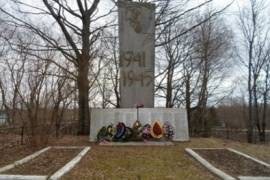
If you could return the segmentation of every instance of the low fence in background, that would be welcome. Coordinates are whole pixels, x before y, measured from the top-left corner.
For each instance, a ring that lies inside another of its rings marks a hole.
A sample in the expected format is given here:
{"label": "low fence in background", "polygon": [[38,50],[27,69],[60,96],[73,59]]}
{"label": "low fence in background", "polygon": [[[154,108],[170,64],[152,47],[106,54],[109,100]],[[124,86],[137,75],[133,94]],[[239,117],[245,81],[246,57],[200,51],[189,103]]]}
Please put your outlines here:
{"label": "low fence in background", "polygon": [[47,133],[43,135],[47,135],[50,137],[62,138],[65,135],[76,135],[78,131],[78,123],[79,122],[76,121],[72,122],[64,122],[57,126],[54,124],[55,125],[49,124],[44,124],[33,127],[27,126],[12,126],[0,127],[0,149],[17,145],[21,145],[25,144],[28,140],[28,139],[32,132],[32,129],[35,129],[35,132],[40,135],[40,134],[45,133]]}
{"label": "low fence in background", "polygon": [[[27,144],[29,136],[31,132],[31,127],[27,126],[17,126],[9,127],[5,126],[7,127],[0,127],[0,150],[4,148],[19,145]],[[36,131],[41,132],[45,129],[47,134],[50,138],[60,138],[66,135],[77,135],[78,129],[78,123],[79,122],[76,121],[72,122],[64,122],[59,126],[46,124],[40,125],[36,127]],[[213,137],[232,140],[242,142],[247,142],[247,130],[231,129],[212,129],[210,134],[208,131],[208,135],[209,134]],[[270,143],[270,130],[266,130],[266,142]],[[259,136],[257,131],[255,131],[256,142],[259,142]]]}
{"label": "low fence in background", "polygon": [[[234,140],[234,141],[247,142],[247,130],[233,129],[212,129],[211,132],[211,136],[219,138]],[[266,142],[270,142],[270,130],[266,130]],[[259,142],[259,136],[258,131],[254,131],[255,142]]]}

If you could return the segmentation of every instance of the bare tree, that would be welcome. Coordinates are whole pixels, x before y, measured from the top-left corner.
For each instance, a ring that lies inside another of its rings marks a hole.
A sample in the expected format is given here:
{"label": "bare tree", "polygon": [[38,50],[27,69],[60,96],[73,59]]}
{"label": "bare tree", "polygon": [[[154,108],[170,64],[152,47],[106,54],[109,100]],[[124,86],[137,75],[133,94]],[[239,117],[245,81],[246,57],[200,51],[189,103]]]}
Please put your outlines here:
{"label": "bare tree", "polygon": [[112,106],[118,108],[120,108],[120,77],[119,56],[119,46],[117,37],[117,29],[115,28],[109,31],[105,32],[102,41],[104,48],[105,46],[104,53],[105,54],[104,63],[106,65],[102,71],[103,76],[102,80],[103,81],[98,83],[99,85],[102,96],[103,101],[103,105],[102,107],[108,106]]}
{"label": "bare tree", "polygon": [[[42,42],[36,46],[40,47],[38,48],[47,47],[60,52],[64,56],[66,60],[73,64],[73,68],[69,69],[63,69],[76,80],[78,91],[79,117],[79,134],[86,134],[89,130],[90,117],[89,114],[89,80],[88,75],[93,73],[91,72],[94,61],[96,61],[98,57],[98,51],[96,42],[99,38],[101,33],[106,27],[110,26],[110,22],[106,22],[106,24],[99,24],[99,20],[109,14],[111,10],[103,14],[97,13],[98,7],[100,0],[86,1],[79,0],[74,3],[70,1],[62,0],[61,1],[55,0],[42,0],[43,5],[39,6],[32,5],[20,0],[14,0],[14,4],[10,4],[14,11],[17,6],[16,13],[22,16],[19,17],[15,12],[8,11],[8,8],[0,8],[1,11],[10,17],[10,21],[8,23],[20,28],[25,28],[36,34],[41,38]],[[29,16],[34,17],[40,17],[45,15],[47,16],[46,23],[51,22],[49,26],[44,27],[40,27],[38,22],[32,22]],[[51,24],[52,26],[55,22],[59,27],[56,31],[49,33],[48,29]],[[62,67],[61,63],[54,62],[58,67]],[[65,37],[63,41],[59,41],[61,37]],[[23,19],[23,15],[27,17]]]}
{"label": "bare tree", "polygon": [[[208,107],[209,103],[209,99],[215,97],[216,101],[221,98],[216,96],[217,92],[220,91],[220,84],[226,77],[227,71],[231,64],[229,60],[231,55],[232,31],[222,22],[222,16],[217,16],[213,17],[210,15],[214,12],[209,11],[199,15],[193,16],[195,20],[185,19],[190,23],[196,24],[204,19],[209,19],[205,23],[201,24],[195,29],[186,35],[179,36],[176,34],[181,33],[181,28],[186,29],[184,25],[177,25],[169,28],[162,36],[168,43],[163,46],[164,50],[161,53],[165,52],[165,56],[160,55],[159,70],[157,88],[158,97],[166,98],[166,107],[175,107],[184,106],[187,110],[190,132],[192,135],[192,132],[196,133],[202,130],[206,132],[205,130],[208,126],[208,122],[210,111]],[[226,90],[222,90],[222,93],[226,94]],[[179,37],[176,39],[172,40],[175,36]],[[186,24],[182,22],[181,24]]]}
{"label": "bare tree", "polygon": [[[12,42],[19,46],[14,49],[13,44],[10,44],[11,49],[2,60],[0,64],[1,71],[0,82],[0,91],[3,101],[4,107],[10,118],[10,125],[23,126],[29,138],[31,146],[36,146],[40,143],[47,143],[50,135],[51,135],[55,125],[56,132],[57,134],[65,112],[72,101],[70,97],[74,92],[75,88],[66,72],[52,63],[54,58],[58,58],[57,53],[48,49],[41,52],[37,51],[35,52],[36,56],[28,49],[32,44],[36,44],[38,40],[34,35],[22,31],[14,33]],[[45,59],[50,59],[51,61]]]}
{"label": "bare tree", "polygon": [[[192,30],[204,23],[212,17],[216,16],[225,10],[229,5],[220,10],[214,11],[208,16],[198,19],[198,21],[190,23],[187,23],[194,12],[206,6],[213,1],[205,1],[200,4],[193,6],[188,7],[188,1],[176,1],[172,0],[166,1],[147,0],[137,1],[140,2],[150,2],[156,4],[156,40],[155,44],[156,48],[156,55],[157,65],[162,66],[156,70],[160,70],[156,75],[156,96],[160,98],[166,98],[166,107],[174,107],[177,103],[179,107],[179,97],[184,93],[178,90],[184,85],[176,82],[180,82],[180,79],[175,78],[175,74],[180,72],[175,72],[175,70],[183,60],[183,56],[186,56],[184,49],[181,53],[180,49],[185,48],[183,43],[179,43],[182,41],[189,44],[187,37]],[[116,100],[119,100],[119,94],[117,88],[113,88],[115,89]],[[111,43],[110,47],[115,47],[115,43]],[[118,84],[116,80],[113,84],[117,87]],[[165,59],[169,62],[160,62]],[[166,54],[167,58],[163,58],[164,54]],[[186,28],[182,28],[184,23]],[[118,75],[113,79],[117,79],[119,75]],[[116,55],[111,59],[115,59]]]}
{"label": "bare tree", "polygon": [[[240,50],[244,50],[244,53],[239,55],[241,62],[247,67],[248,71],[248,110],[248,117],[247,126],[248,126],[247,141],[251,144],[254,140],[254,129],[256,125],[258,130],[261,133],[260,119],[259,115],[258,92],[258,82],[261,77],[262,73],[262,69],[269,59],[270,48],[268,40],[269,36],[269,25],[267,25],[264,14],[266,6],[266,1],[262,0],[249,0],[247,6],[240,10],[239,19],[239,24],[240,30],[242,34],[243,47],[240,47]],[[265,77],[266,79],[269,77]]]}
{"label": "bare tree", "polygon": [[184,85],[183,82],[183,78],[182,71],[184,71],[182,65],[187,61],[190,56],[191,50],[191,39],[187,37],[191,34],[180,36],[176,39],[171,42],[171,38],[175,37],[179,31],[180,27],[179,25],[175,25],[168,28],[166,32],[160,37],[165,39],[163,40],[169,42],[163,46],[159,53],[158,66],[158,72],[156,76],[157,80],[156,86],[157,96],[161,98],[164,98],[166,102],[165,106],[168,108],[179,106],[181,99],[178,98],[183,95],[182,90]]}
{"label": "bare tree", "polygon": [[[79,134],[84,134],[88,132],[90,128],[89,100],[91,100],[89,92],[95,83],[100,71],[96,72],[95,68],[100,68],[97,62],[104,58],[99,50],[101,45],[99,40],[104,30],[114,24],[114,20],[107,18],[115,9],[114,5],[106,11],[102,13],[98,11],[101,3],[106,1],[94,0],[80,0],[74,1],[60,0],[42,0],[40,4],[35,3],[31,4],[21,0],[12,0],[5,4],[0,10],[7,17],[5,23],[17,30],[26,29],[39,36],[39,41],[29,47],[22,48],[30,55],[37,57],[36,51],[42,52],[47,49],[57,51],[62,57],[58,60],[42,59],[52,63],[63,70],[69,77],[75,81],[78,92],[79,120]],[[138,2],[153,2],[157,4],[156,29],[157,34],[156,39],[156,46],[160,47],[168,43],[168,41],[161,41],[161,35],[177,22],[188,15],[192,12],[203,7],[214,0],[207,0],[200,4],[190,7],[184,6],[187,0],[181,2],[171,0],[167,1],[140,1]],[[208,17],[176,34],[176,36],[170,38],[170,42],[186,34],[216,15],[223,11],[226,7],[213,13]],[[116,106],[119,107],[118,102],[120,98],[118,91],[118,73],[115,74],[113,83],[116,100]],[[67,62],[72,65],[69,69],[65,67],[63,62]],[[8,41],[13,41],[8,38],[5,39]],[[13,47],[17,45],[12,42]],[[55,27],[53,31],[50,27]]]}
{"label": "bare tree", "polygon": [[266,140],[266,135],[265,131],[267,127],[266,121],[267,117],[268,104],[269,100],[270,82],[269,83],[270,77],[269,79],[270,67],[270,57],[267,62],[264,66],[263,70],[265,75],[264,80],[264,86],[262,90],[261,89],[262,99],[263,97],[262,104],[262,113],[261,122],[258,118],[258,124],[260,127],[259,134],[259,138],[261,142],[265,142]]}
{"label": "bare tree", "polygon": [[[210,91],[216,90],[222,80],[224,80],[228,67],[229,63],[232,38],[232,31],[229,30],[225,24],[222,23],[222,17],[216,17],[218,16],[212,18],[208,21],[197,28],[194,32],[194,37],[195,44],[194,51],[194,55],[197,60],[199,70],[198,73],[200,74],[199,79],[200,79],[197,88],[197,99],[198,97],[197,106],[197,111],[198,115],[196,119],[198,120],[201,125],[203,130],[207,125],[207,120],[205,116],[206,114],[207,106],[209,98],[213,92]],[[211,15],[211,11],[205,13],[202,17],[203,19]]]}

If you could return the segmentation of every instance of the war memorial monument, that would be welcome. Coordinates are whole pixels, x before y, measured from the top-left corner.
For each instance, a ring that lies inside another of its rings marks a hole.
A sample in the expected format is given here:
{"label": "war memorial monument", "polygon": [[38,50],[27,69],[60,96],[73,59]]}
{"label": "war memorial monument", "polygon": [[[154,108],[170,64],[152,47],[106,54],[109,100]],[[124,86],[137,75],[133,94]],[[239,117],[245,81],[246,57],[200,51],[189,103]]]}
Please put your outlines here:
{"label": "war memorial monument", "polygon": [[155,5],[148,3],[142,3],[126,1],[119,1],[118,5],[119,23],[119,27],[120,61],[120,93],[121,97],[120,104],[120,108],[116,109],[91,109],[90,141],[97,141],[97,136],[101,128],[119,123],[125,124],[128,127],[134,127],[134,123],[138,120],[142,125],[147,124],[152,124],[158,121],[161,125],[167,123],[171,124],[174,132],[172,139],[174,141],[185,141],[189,140],[187,116],[185,109],[173,108],[154,108],[154,85],[155,55]]}

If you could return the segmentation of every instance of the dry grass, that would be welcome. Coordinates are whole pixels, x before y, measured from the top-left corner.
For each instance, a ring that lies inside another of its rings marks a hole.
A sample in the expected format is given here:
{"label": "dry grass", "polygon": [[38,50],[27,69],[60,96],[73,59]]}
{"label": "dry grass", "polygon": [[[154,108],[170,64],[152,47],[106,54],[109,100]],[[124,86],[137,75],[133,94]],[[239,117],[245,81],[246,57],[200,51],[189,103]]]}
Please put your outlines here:
{"label": "dry grass", "polygon": [[154,179],[158,180],[175,179],[179,180],[184,179],[192,180],[199,179],[208,180],[217,178],[210,173],[198,163],[185,153],[184,149],[187,147],[199,147],[203,148],[214,147],[230,147],[252,155],[260,159],[270,163],[270,148],[269,144],[265,145],[254,145],[213,138],[197,138],[193,139],[189,142],[177,143],[173,146],[155,147],[109,147],[99,146],[93,143],[88,143],[88,137],[65,137],[62,139],[51,143],[50,145],[84,145],[91,146],[91,149],[78,165],[66,175],[62,179],[72,180],[77,179],[83,180],[106,179],[114,180],[115,179],[144,179],[142,180]]}
{"label": "dry grass", "polygon": [[185,147],[200,147],[204,148],[211,147],[231,147],[253,155],[270,163],[270,145],[252,145],[236,142],[213,138],[197,138],[190,141],[191,142],[180,143],[176,143],[175,146],[153,147],[105,147],[92,144],[92,149],[74,169],[62,179],[144,179],[156,179],[160,180],[167,179],[187,179],[191,180],[210,179],[218,179],[210,173],[203,167],[184,152]]}
{"label": "dry grass", "polygon": [[180,151],[177,146],[167,147],[100,147],[94,146],[89,153],[75,169],[64,178],[65,179],[86,179],[179,179],[180,177],[184,179],[213,179],[212,175],[191,164],[194,164],[185,153]]}
{"label": "dry grass", "polygon": [[0,167],[1,167],[8,164],[12,163],[17,160],[21,159],[28,155],[34,153],[32,152],[36,151],[28,147],[22,146],[15,146],[13,147],[12,147],[0,149]]}

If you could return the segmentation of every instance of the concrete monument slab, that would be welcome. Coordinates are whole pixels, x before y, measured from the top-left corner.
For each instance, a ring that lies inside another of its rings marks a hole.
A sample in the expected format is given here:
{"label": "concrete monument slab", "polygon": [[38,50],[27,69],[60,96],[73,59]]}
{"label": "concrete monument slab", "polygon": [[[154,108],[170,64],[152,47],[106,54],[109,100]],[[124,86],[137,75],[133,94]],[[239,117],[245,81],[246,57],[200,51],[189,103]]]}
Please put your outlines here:
{"label": "concrete monument slab", "polygon": [[118,4],[119,14],[119,32],[120,54],[120,92],[121,96],[120,107],[123,108],[133,108],[135,104],[142,104],[148,108],[154,108],[154,59],[155,57],[154,52],[155,30],[155,6],[154,4],[123,1],[120,0]]}
{"label": "concrete monument slab", "polygon": [[[139,110],[139,116],[138,118],[142,125],[151,124],[157,120],[159,120],[162,124],[167,121],[173,126],[175,134],[173,140],[176,141],[188,141],[189,139],[188,126],[187,117],[185,109],[163,108],[143,108]],[[115,125],[119,122],[124,122],[127,126],[132,127],[133,123],[137,120],[137,109],[133,108],[134,109],[91,109],[91,118],[90,141],[95,142],[97,139],[97,135],[99,131],[103,126],[107,126],[111,124]]]}

